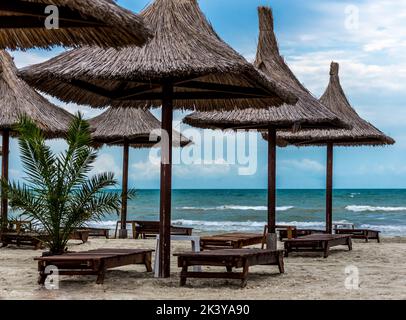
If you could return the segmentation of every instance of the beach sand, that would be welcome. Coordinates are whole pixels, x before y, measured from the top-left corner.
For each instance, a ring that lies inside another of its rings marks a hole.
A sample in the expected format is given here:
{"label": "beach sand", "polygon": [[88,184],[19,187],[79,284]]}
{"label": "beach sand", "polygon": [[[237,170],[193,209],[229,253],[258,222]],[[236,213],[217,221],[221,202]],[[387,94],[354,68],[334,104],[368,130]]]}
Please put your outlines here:
{"label": "beach sand", "polygon": [[[124,267],[108,271],[103,285],[96,285],[94,276],[60,276],[59,290],[46,290],[37,285],[37,263],[32,259],[42,252],[28,249],[6,248],[0,249],[0,299],[206,299],[373,299],[406,299],[406,238],[385,238],[381,244],[354,241],[354,250],[349,252],[343,247],[332,248],[330,257],[325,259],[316,254],[293,254],[285,260],[286,274],[279,274],[276,266],[259,266],[251,268],[247,287],[241,290],[239,280],[211,279],[189,279],[186,287],[179,287],[178,269],[176,259],[172,257],[172,277],[168,279],[155,279],[151,273],[146,273],[143,265]],[[155,248],[155,240],[123,240],[91,239],[88,243],[81,245],[74,243],[70,244],[70,250],[79,251],[100,248]],[[355,266],[359,272],[359,289],[345,289],[346,276],[345,269],[349,266]],[[190,245],[186,242],[173,242],[173,252],[190,250]]]}

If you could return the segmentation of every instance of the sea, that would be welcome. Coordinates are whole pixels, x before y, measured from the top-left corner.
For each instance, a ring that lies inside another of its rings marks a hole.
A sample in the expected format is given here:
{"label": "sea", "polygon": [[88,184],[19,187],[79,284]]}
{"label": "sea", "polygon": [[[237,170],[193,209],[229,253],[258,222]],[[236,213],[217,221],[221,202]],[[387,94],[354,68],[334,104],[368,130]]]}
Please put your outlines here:
{"label": "sea", "polygon": [[[209,234],[227,232],[262,232],[267,218],[267,190],[173,190],[172,197],[172,223],[176,225],[194,227],[194,233]],[[392,190],[341,189],[334,190],[333,205],[333,219],[335,223],[353,223],[356,227],[377,229],[382,231],[383,236],[406,236],[406,189]],[[304,228],[319,229],[325,229],[325,190],[289,190],[277,190],[277,223],[293,225]],[[136,190],[136,196],[128,202],[128,220],[159,220],[159,190]],[[107,227],[114,229],[118,218],[117,214],[113,213],[104,217],[102,221],[92,223],[89,225]],[[110,192],[120,192],[119,189]]]}

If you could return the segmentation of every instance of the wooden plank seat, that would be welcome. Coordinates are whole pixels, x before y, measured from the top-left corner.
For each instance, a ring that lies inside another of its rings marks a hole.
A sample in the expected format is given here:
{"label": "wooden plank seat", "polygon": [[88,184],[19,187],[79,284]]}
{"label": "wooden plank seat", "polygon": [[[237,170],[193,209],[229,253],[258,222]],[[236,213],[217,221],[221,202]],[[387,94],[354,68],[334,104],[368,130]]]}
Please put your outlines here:
{"label": "wooden plank seat", "polygon": [[354,239],[364,239],[367,243],[370,239],[377,240],[378,243],[380,243],[380,231],[376,230],[366,229],[350,229],[339,228],[335,229],[335,234],[343,234],[350,235]]}
{"label": "wooden plank seat", "polygon": [[[135,239],[140,239],[155,238],[159,233],[159,221],[151,221],[131,220],[126,223],[132,225],[133,237]],[[193,228],[187,227],[177,226],[171,225],[171,235],[178,235],[191,236],[192,234]],[[117,221],[116,225],[115,234],[115,239],[117,236],[118,228],[122,221]]]}
{"label": "wooden plank seat", "polygon": [[[284,273],[283,250],[274,251],[259,249],[221,249],[223,250],[218,250],[198,252],[178,253],[173,255],[178,257],[178,266],[183,269],[180,274],[180,285],[183,286],[186,284],[187,278],[213,278],[236,279],[241,279],[241,288],[246,286],[250,266],[261,265],[278,265],[280,273]],[[227,272],[206,272],[188,271],[189,266],[218,266],[226,268]],[[232,268],[243,268],[242,272],[232,272]]]}
{"label": "wooden plank seat", "polygon": [[221,234],[210,236],[205,237],[201,237],[200,242],[201,250],[207,250],[230,249],[241,249],[241,248],[257,244],[263,244],[264,234],[244,233],[224,233],[226,234]]}
{"label": "wooden plank seat", "polygon": [[328,258],[330,248],[336,246],[343,245],[347,245],[350,251],[352,250],[352,243],[350,235],[323,234],[313,234],[305,236],[299,238],[286,240],[284,243],[285,249],[285,256],[287,257],[290,252],[324,252],[324,258]]}
{"label": "wooden plank seat", "polygon": [[[324,230],[314,229],[299,229],[295,228],[291,230],[292,236],[292,238],[296,238],[314,234],[324,234],[325,232]],[[279,240],[282,241],[289,239],[288,230],[284,229],[278,229],[279,233]]]}
{"label": "wooden plank seat", "polygon": [[70,236],[70,240],[79,240],[83,242],[81,243],[86,243],[88,240],[90,232],[89,230],[79,230],[77,229],[72,232]]}
{"label": "wooden plank seat", "polygon": [[2,242],[2,247],[6,247],[9,245],[17,245],[18,247],[23,246],[28,246],[32,247],[36,250],[43,248],[43,242],[46,238],[46,236],[31,232],[17,233],[19,232],[2,232],[0,238],[1,244]]}
{"label": "wooden plank seat", "polygon": [[58,268],[58,275],[97,275],[96,283],[101,285],[104,281],[106,270],[118,267],[134,264],[144,264],[146,268],[147,272],[152,272],[151,261],[151,255],[154,250],[144,249],[98,249],[96,250],[92,250],[80,252],[71,252],[61,255],[48,256],[35,258],[34,260],[38,261],[38,266],[39,276],[38,283],[42,285],[44,284],[47,276],[49,275],[46,270],[48,266],[54,266]]}
{"label": "wooden plank seat", "polygon": [[[48,239],[48,235],[41,234],[34,232],[2,232],[0,238],[0,242],[2,243],[2,247],[7,247],[8,245],[27,246],[34,247],[35,251],[36,250],[43,248],[43,243]],[[77,230],[72,232],[70,236],[70,240],[79,240],[83,243],[87,242],[89,235],[89,231],[85,230]]]}
{"label": "wooden plank seat", "polygon": [[80,227],[82,228],[77,228],[77,230],[86,230],[89,232],[89,236],[92,237],[104,237],[107,239],[109,239],[109,235],[110,229],[108,228],[100,228],[84,227]]}

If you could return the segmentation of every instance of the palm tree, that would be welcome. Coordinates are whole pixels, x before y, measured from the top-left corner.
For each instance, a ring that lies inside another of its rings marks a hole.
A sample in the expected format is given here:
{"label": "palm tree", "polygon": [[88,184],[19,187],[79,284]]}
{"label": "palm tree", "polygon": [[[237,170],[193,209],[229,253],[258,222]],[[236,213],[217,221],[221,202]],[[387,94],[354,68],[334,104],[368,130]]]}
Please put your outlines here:
{"label": "palm tree", "polygon": [[98,153],[91,146],[91,136],[88,124],[79,112],[70,124],[66,137],[68,147],[63,153],[55,155],[45,143],[45,137],[39,128],[27,117],[22,117],[16,129],[19,135],[19,147],[26,180],[22,185],[18,182],[3,183],[6,187],[12,209],[21,212],[20,217],[33,221],[37,231],[46,235],[45,245],[49,246],[50,254],[61,254],[66,251],[66,246],[70,235],[76,228],[81,226],[87,221],[100,219],[105,215],[112,212],[119,212],[121,202],[119,194],[108,192],[103,192],[104,188],[116,185],[113,173],[104,173],[88,177]]}

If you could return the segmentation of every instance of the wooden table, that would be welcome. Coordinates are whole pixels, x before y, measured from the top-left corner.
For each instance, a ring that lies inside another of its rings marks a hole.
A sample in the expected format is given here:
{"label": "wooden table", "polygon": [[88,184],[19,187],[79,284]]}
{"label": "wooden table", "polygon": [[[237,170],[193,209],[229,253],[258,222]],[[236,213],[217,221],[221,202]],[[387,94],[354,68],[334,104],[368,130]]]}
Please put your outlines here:
{"label": "wooden table", "polygon": [[349,229],[337,228],[339,229],[335,229],[335,233],[338,234],[343,234],[350,235],[354,239],[364,239],[368,243],[369,239],[373,239],[377,240],[378,243],[380,243],[380,231],[376,230],[364,229],[352,229],[354,228]]}
{"label": "wooden table", "polygon": [[225,233],[227,234],[222,234],[204,237],[201,237],[200,242],[201,250],[233,249],[241,249],[241,248],[257,244],[262,244],[264,239],[264,234],[244,233]]}
{"label": "wooden table", "polygon": [[324,258],[327,258],[329,254],[329,249],[332,247],[342,245],[347,245],[350,251],[352,250],[352,243],[350,235],[323,234],[314,234],[288,240],[284,241],[285,251],[286,258],[290,252],[324,252]]}
{"label": "wooden table", "polygon": [[[178,257],[178,266],[182,268],[180,276],[180,285],[183,286],[186,284],[187,278],[214,278],[237,279],[241,279],[241,288],[246,286],[250,266],[259,265],[278,265],[280,273],[284,273],[283,250],[274,251],[259,249],[223,249],[221,250],[205,251],[198,253],[194,252],[186,253],[178,253],[173,255]],[[228,272],[188,272],[188,266],[218,266],[225,267]],[[243,268],[243,272],[232,272],[232,268]]]}
{"label": "wooden table", "polygon": [[134,249],[99,249],[81,252],[73,252],[60,255],[34,258],[34,260],[38,261],[38,266],[39,276],[38,283],[43,285],[48,275],[47,270],[47,266],[56,266],[59,275],[97,275],[96,284],[102,284],[104,280],[106,270],[109,269],[132,264],[143,264],[146,266],[147,272],[152,272],[151,261],[151,254],[154,250]]}

